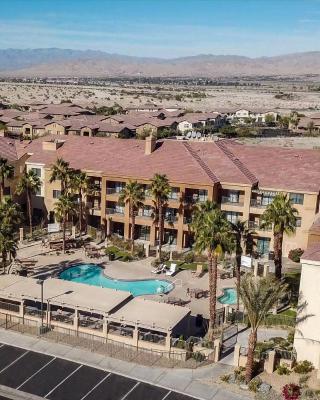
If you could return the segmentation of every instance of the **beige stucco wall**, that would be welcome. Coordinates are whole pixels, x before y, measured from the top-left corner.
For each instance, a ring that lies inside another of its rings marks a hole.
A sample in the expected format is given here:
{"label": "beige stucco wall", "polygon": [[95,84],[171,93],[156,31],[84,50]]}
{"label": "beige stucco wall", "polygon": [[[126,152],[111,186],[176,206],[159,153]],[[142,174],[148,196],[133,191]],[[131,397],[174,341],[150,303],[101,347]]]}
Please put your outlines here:
{"label": "beige stucco wall", "polygon": [[320,369],[320,293],[319,289],[320,283],[320,263],[302,260],[302,266],[300,286],[300,299],[301,311],[298,315],[299,322],[296,327],[294,346],[297,352],[298,361],[305,360],[311,361],[315,368]]}
{"label": "beige stucco wall", "polygon": [[51,124],[46,125],[46,132],[51,134],[54,135],[65,135],[66,132],[65,127],[60,124],[56,122],[49,123]]}

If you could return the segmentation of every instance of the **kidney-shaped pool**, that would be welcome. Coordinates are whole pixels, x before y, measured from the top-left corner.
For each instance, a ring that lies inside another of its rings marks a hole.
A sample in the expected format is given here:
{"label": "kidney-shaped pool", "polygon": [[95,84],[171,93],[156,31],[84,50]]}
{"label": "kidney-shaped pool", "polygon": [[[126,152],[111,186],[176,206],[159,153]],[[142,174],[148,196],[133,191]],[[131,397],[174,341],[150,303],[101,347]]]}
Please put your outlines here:
{"label": "kidney-shaped pool", "polygon": [[125,291],[129,291],[134,296],[167,293],[171,291],[174,286],[170,281],[154,279],[134,280],[126,280],[118,279],[118,280],[110,278],[105,275],[103,270],[100,266],[93,264],[79,264],[69,268],[60,273],[59,277],[64,280],[92,285],[107,288]]}

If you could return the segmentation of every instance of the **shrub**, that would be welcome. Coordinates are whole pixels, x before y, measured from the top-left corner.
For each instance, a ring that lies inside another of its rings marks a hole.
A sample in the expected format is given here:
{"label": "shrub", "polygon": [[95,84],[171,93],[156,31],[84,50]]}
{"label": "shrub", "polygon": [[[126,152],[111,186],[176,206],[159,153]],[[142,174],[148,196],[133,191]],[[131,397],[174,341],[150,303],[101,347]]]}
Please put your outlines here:
{"label": "shrub", "polygon": [[190,264],[188,263],[193,263],[194,261],[194,253],[190,251],[191,252],[189,252],[184,255],[184,262]]}
{"label": "shrub", "polygon": [[300,259],[302,255],[304,252],[305,251],[300,248],[296,248],[289,251],[288,258],[294,262],[300,262]]}
{"label": "shrub", "polygon": [[245,377],[244,372],[245,374],[245,368],[243,367],[239,367],[234,370],[234,375],[236,379],[236,382],[239,383],[244,383],[245,381]]}
{"label": "shrub", "polygon": [[289,375],[291,372],[289,368],[284,364],[283,365],[279,365],[276,370],[279,375]]}
{"label": "shrub", "polygon": [[294,368],[294,372],[301,374],[305,374],[311,372],[314,368],[311,362],[305,360],[296,364]]}
{"label": "shrub", "polygon": [[168,252],[166,252],[162,251],[161,254],[161,262],[164,262],[169,261],[170,257],[170,253]]}
{"label": "shrub", "polygon": [[310,377],[310,375],[305,374],[303,375],[299,378],[299,385],[303,387],[304,385],[305,387]]}
{"label": "shrub", "polygon": [[105,249],[105,254],[107,255],[114,254],[114,255],[118,253],[119,252],[119,248],[115,246],[110,246]]}
{"label": "shrub", "polygon": [[255,393],[257,392],[259,388],[262,383],[262,381],[260,377],[257,377],[253,379],[249,382],[248,386],[249,390]]}
{"label": "shrub", "polygon": [[224,375],[220,376],[220,380],[223,382],[227,382],[228,384],[231,375],[229,374]]}
{"label": "shrub", "polygon": [[200,362],[204,361],[205,359],[205,355],[202,353],[198,351],[194,353],[193,353],[192,357],[193,357],[195,361]]}
{"label": "shrub", "polygon": [[286,384],[282,389],[282,393],[284,400],[298,400],[301,394],[301,390],[300,386],[292,383],[290,384]]}

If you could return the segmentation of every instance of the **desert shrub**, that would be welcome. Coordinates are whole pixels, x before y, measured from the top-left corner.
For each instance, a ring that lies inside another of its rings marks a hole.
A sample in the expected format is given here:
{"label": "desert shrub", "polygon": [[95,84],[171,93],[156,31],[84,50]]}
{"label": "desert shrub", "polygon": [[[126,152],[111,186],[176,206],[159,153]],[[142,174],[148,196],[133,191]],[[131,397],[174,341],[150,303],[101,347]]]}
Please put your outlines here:
{"label": "desert shrub", "polygon": [[301,400],[319,400],[320,398],[320,390],[314,390],[309,388],[305,388],[302,393],[301,398]]}
{"label": "desert shrub", "polygon": [[220,378],[221,381],[224,382],[228,383],[231,375],[229,374],[225,374],[227,375],[221,375]]}
{"label": "desert shrub", "polygon": [[301,390],[300,386],[292,383],[290,384],[286,384],[282,389],[282,393],[284,400],[297,400],[299,399],[301,394]]}
{"label": "desert shrub", "polygon": [[166,252],[162,251],[161,254],[161,262],[164,262],[169,261],[170,257],[170,253],[168,252]]}
{"label": "desert shrub", "polygon": [[279,375],[289,375],[291,372],[289,368],[284,364],[280,365],[279,365],[276,370]]}
{"label": "desert shrub", "polygon": [[190,251],[191,252],[186,253],[184,256],[184,262],[189,263],[187,264],[192,263],[194,262],[194,257],[195,259],[194,253]]}
{"label": "desert shrub", "polygon": [[301,374],[305,374],[311,372],[314,368],[311,362],[306,360],[299,362],[295,365],[294,370],[294,372]]}
{"label": "desert shrub", "polygon": [[310,377],[310,375],[305,374],[303,375],[299,378],[299,385],[302,386],[306,386],[307,383]]}
{"label": "desert shrub", "polygon": [[105,254],[107,255],[114,254],[114,255],[118,253],[119,252],[119,248],[115,246],[110,246],[105,249]]}
{"label": "desert shrub", "polygon": [[300,262],[300,259],[302,255],[304,252],[305,251],[300,248],[296,248],[289,251],[288,258],[294,262]]}
{"label": "desert shrub", "polygon": [[205,360],[205,355],[202,353],[198,351],[192,354],[192,358],[198,362],[201,362]]}
{"label": "desert shrub", "polygon": [[235,378],[237,383],[244,383],[245,381],[245,368],[243,367],[239,367],[234,370],[234,372]]}
{"label": "desert shrub", "polygon": [[253,379],[249,382],[248,386],[249,390],[255,393],[257,392],[259,388],[262,383],[262,381],[260,377],[257,377]]}

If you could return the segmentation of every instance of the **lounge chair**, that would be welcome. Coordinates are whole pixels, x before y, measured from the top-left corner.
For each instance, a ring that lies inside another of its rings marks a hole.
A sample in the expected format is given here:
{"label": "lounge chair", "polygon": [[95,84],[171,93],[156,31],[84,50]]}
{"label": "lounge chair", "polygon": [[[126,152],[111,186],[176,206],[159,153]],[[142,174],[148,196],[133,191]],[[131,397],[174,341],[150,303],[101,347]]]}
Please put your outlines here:
{"label": "lounge chair", "polygon": [[203,275],[204,271],[203,265],[202,264],[198,264],[197,267],[196,271],[192,271],[192,275],[195,277],[201,277]]}
{"label": "lounge chair", "polygon": [[166,275],[169,276],[170,276],[174,275],[177,271],[177,264],[171,263],[169,270],[166,271]]}
{"label": "lounge chair", "polygon": [[165,267],[165,265],[163,264],[161,264],[159,265],[153,269],[152,269],[151,273],[158,274],[164,271]]}

